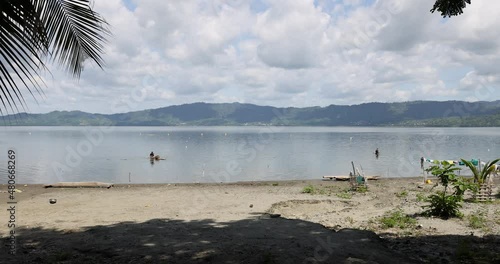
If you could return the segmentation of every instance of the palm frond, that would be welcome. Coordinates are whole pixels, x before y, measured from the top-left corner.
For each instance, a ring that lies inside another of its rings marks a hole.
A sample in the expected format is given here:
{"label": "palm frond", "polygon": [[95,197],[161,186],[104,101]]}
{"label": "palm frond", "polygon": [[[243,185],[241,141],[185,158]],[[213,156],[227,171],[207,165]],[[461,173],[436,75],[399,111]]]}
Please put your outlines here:
{"label": "palm frond", "polygon": [[473,163],[464,159],[461,159],[461,160],[471,171],[475,180],[475,181],[479,181],[480,177],[480,174],[476,167],[472,164]]}
{"label": "palm frond", "polygon": [[31,88],[32,87],[38,91],[39,85],[35,78],[39,70],[44,67],[41,57],[47,50],[42,43],[44,39],[44,34],[40,31],[38,15],[30,0],[5,0],[0,5],[0,91],[3,96],[2,101],[3,109],[8,112],[9,108],[14,113],[19,111],[18,104],[25,110],[26,104],[22,95],[20,88],[17,83],[22,83],[27,90],[33,95]]}
{"label": "palm frond", "polygon": [[39,95],[44,94],[41,88],[44,83],[38,78],[40,73],[47,68],[43,61],[47,57],[58,61],[60,65],[66,66],[66,70],[76,77],[80,76],[85,59],[90,58],[102,69],[104,63],[101,57],[106,39],[110,34],[104,19],[90,8],[88,0],[1,0],[0,5],[0,114],[3,115],[8,112],[19,113],[19,105],[25,112],[27,106],[22,93],[22,88],[26,88],[36,101],[35,91]]}
{"label": "palm frond", "polygon": [[488,176],[495,168],[493,165],[500,161],[500,159],[496,159],[492,161],[487,162],[482,170],[478,170],[472,163],[472,162],[462,159],[460,160],[472,171],[475,181],[476,182],[483,183],[486,179]]}
{"label": "palm frond", "polygon": [[41,14],[41,20],[44,28],[46,29],[47,37],[52,59],[58,61],[60,65],[65,66],[67,71],[76,77],[79,77],[83,68],[84,61],[88,58],[92,59],[101,69],[105,65],[101,57],[106,39],[110,34],[106,22],[100,15],[89,8],[90,4],[88,0],[37,0],[35,2]]}
{"label": "palm frond", "polygon": [[489,175],[496,169],[493,165],[497,163],[500,159],[496,159],[492,161],[486,163],[483,169],[481,177],[483,181],[486,180]]}

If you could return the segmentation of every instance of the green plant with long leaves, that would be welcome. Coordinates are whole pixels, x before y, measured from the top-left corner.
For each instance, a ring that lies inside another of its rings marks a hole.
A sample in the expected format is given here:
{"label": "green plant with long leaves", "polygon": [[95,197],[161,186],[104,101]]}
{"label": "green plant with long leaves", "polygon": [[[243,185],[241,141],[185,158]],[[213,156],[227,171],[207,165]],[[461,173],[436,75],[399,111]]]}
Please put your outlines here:
{"label": "green plant with long leaves", "polygon": [[500,159],[496,159],[488,162],[484,165],[482,169],[480,170],[470,161],[469,161],[462,159],[461,160],[471,171],[473,175],[475,183],[481,184],[485,182],[488,177],[496,168],[495,164],[500,161]]}
{"label": "green plant with long leaves", "polygon": [[46,70],[45,59],[57,62],[75,77],[79,77],[83,69],[84,61],[91,58],[101,69],[104,64],[102,57],[105,42],[110,33],[107,28],[108,24],[99,14],[93,11],[88,0],[1,0],[0,5],[0,114],[11,112],[16,113],[20,112],[18,106],[26,110],[26,105],[21,88],[25,88],[36,99],[34,93],[42,94],[41,86],[45,83],[39,79],[41,71]]}
{"label": "green plant with long leaves", "polygon": [[[462,207],[463,197],[467,190],[475,190],[475,186],[470,180],[463,177],[459,177],[454,172],[461,169],[454,166],[456,165],[445,162],[437,163],[429,168],[427,170],[437,177],[444,188],[444,190],[430,195],[426,200],[430,204],[422,207],[428,209],[423,213],[427,215],[440,217],[446,219],[452,217],[461,217],[462,215],[460,208]],[[454,193],[449,193],[449,187],[452,187]]]}

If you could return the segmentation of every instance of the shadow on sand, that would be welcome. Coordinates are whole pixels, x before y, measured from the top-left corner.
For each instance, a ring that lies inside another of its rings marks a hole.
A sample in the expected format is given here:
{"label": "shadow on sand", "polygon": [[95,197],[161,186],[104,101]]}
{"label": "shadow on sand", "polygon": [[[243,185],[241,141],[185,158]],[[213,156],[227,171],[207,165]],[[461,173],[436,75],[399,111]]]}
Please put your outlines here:
{"label": "shadow on sand", "polygon": [[[421,256],[414,256],[406,250],[410,247],[421,247],[422,254],[432,254],[430,259],[443,260],[447,256],[453,260],[458,248],[453,249],[455,243],[463,243],[468,236],[419,237],[408,239],[392,238],[388,240],[383,240],[373,232],[353,229],[343,229],[337,232],[325,228],[321,225],[305,221],[280,218],[271,218],[267,215],[263,214],[251,218],[238,221],[221,223],[210,220],[190,221],[167,219],[153,219],[143,223],[123,222],[111,225],[89,227],[84,230],[72,232],[37,228],[28,229],[18,228],[16,240],[17,252],[15,256],[8,255],[6,246],[0,255],[1,263],[418,263],[423,261]],[[500,249],[498,236],[491,238],[490,245]],[[478,241],[471,241],[470,253],[474,253],[473,246],[482,246]],[[8,238],[3,238],[5,245],[9,242]]]}

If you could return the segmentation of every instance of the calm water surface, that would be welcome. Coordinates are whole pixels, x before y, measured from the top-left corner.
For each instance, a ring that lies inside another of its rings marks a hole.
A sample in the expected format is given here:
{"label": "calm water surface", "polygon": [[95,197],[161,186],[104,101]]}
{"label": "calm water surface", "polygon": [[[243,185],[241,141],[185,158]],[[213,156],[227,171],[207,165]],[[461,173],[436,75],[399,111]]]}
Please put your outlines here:
{"label": "calm water surface", "polygon": [[[18,183],[48,183],[60,181],[100,181],[122,183],[233,182],[237,181],[268,180],[318,179],[325,175],[347,175],[352,168],[351,161],[362,168],[366,175],[380,175],[384,177],[407,177],[421,175],[420,157],[435,159],[479,159],[486,161],[500,157],[500,128],[384,128],[362,127],[110,127],[2,127],[0,131],[0,144],[4,154],[0,155],[0,170],[3,183],[7,182],[7,150],[12,149],[16,150],[17,179]],[[148,156],[151,151],[167,159],[151,163]],[[377,160],[373,152],[377,147],[381,153]]]}

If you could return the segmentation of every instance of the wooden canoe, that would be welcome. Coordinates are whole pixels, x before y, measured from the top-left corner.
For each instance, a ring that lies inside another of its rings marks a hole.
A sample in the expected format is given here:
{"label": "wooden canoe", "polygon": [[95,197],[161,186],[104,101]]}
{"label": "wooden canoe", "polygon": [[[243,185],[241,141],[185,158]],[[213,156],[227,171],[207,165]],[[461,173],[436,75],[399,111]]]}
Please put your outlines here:
{"label": "wooden canoe", "polygon": [[[331,180],[344,181],[348,181],[350,178],[350,176],[323,176],[323,179],[326,180]],[[365,178],[368,180],[377,180],[381,177],[379,176],[366,176]]]}
{"label": "wooden canoe", "polygon": [[44,185],[45,188],[110,188],[114,185],[112,183],[96,182],[59,182],[52,184]]}

